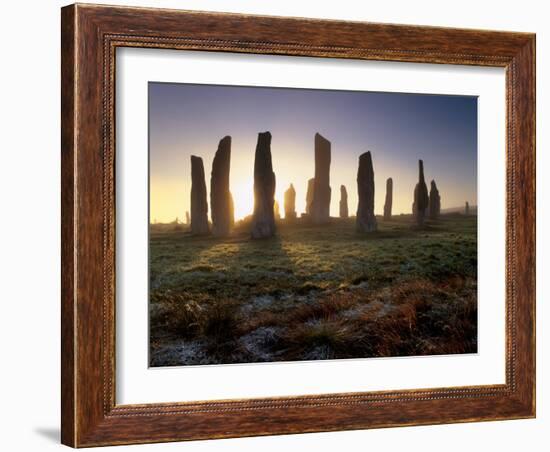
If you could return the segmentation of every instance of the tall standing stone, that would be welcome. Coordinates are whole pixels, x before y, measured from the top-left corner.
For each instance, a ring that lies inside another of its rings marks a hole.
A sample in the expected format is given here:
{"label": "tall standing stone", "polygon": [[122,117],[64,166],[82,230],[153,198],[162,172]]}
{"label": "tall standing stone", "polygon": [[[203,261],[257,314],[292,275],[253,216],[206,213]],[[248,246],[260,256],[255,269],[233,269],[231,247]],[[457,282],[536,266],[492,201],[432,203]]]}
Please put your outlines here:
{"label": "tall standing stone", "polygon": [[312,210],[312,206],[314,194],[315,180],[316,179],[312,178],[308,180],[308,183],[306,197],[306,213],[307,215],[311,215]]}
{"label": "tall standing stone", "polygon": [[429,198],[429,214],[431,219],[435,219],[439,217],[440,213],[441,200],[440,195],[434,180],[432,180],[431,183]]}
{"label": "tall standing stone", "polygon": [[384,219],[386,220],[390,220],[392,216],[393,191],[393,182],[392,178],[388,178],[386,182],[386,192],[384,208]]}
{"label": "tall standing stone", "polygon": [[419,159],[419,180],[415,187],[414,194],[413,211],[413,215],[417,224],[419,225],[423,225],[427,209],[429,205],[429,199],[427,187],[425,182],[424,175],[423,161]]}
{"label": "tall standing stone", "polygon": [[209,233],[208,216],[207,217],[208,207],[204,168],[202,158],[195,156],[191,156],[191,177],[192,181],[191,192],[191,232],[196,235],[204,235]]}
{"label": "tall standing stone", "polygon": [[190,215],[189,211],[186,211],[185,213],[186,219],[186,223],[184,224],[189,225],[190,223]]}
{"label": "tall standing stone", "polygon": [[296,193],[292,183],[290,186],[285,192],[284,195],[284,200],[285,220],[292,220],[296,219],[297,214],[296,213],[295,203],[296,197]]}
{"label": "tall standing stone", "polygon": [[358,195],[359,200],[358,205],[356,222],[357,228],[360,232],[371,232],[377,230],[377,221],[374,212],[374,201],[375,191],[373,166],[371,152],[369,151],[359,156],[359,165],[357,177]]}
{"label": "tall standing stone", "polygon": [[467,200],[465,203],[465,215],[469,215],[470,214],[470,210],[469,203]]}
{"label": "tall standing stone", "polygon": [[348,207],[348,196],[346,188],[344,185],[341,185],[340,190],[339,214],[341,218],[348,218],[349,214]]}
{"label": "tall standing stone", "polygon": [[331,151],[331,143],[316,132],[315,139],[315,171],[313,197],[311,208],[311,218],[314,224],[323,224],[329,222],[330,218],[330,202],[331,198],[330,175]]}
{"label": "tall standing stone", "polygon": [[271,135],[269,132],[259,133],[255,154],[254,171],[254,207],[251,232],[252,238],[265,238],[273,236],[275,232],[274,210],[275,174],[272,169],[271,142]]}
{"label": "tall standing stone", "polygon": [[229,189],[230,170],[231,148],[231,136],[226,136],[220,141],[212,163],[210,198],[211,208],[212,232],[215,236],[226,236],[229,234],[232,222],[231,213],[231,195]]}

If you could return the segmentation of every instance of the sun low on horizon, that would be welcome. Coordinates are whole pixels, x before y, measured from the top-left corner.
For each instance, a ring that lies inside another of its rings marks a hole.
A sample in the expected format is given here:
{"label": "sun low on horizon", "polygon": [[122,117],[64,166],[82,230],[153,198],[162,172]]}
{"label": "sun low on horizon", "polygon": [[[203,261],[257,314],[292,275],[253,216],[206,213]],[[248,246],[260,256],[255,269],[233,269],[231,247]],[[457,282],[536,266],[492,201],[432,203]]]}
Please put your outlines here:
{"label": "sun low on horizon", "polygon": [[234,214],[235,220],[239,220],[251,214],[253,210],[254,205],[253,180],[249,179],[238,183],[232,192],[233,199],[234,205]]}

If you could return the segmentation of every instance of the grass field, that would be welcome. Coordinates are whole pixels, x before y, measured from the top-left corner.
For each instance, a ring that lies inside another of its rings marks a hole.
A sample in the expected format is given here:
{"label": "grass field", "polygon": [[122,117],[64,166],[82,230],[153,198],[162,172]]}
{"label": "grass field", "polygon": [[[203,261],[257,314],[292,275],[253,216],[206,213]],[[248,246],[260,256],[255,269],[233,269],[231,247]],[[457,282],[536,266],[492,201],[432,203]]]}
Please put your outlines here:
{"label": "grass field", "polygon": [[300,222],[290,226],[281,221],[275,238],[256,241],[250,240],[246,225],[237,225],[233,235],[226,239],[191,236],[182,226],[152,225],[150,237],[150,366],[159,366],[424,355],[437,354],[470,353],[477,352],[477,216],[447,214],[420,229],[413,226],[410,215],[396,216],[390,222],[379,219],[379,232],[361,235],[355,231],[354,219],[333,219],[330,225],[314,227]]}

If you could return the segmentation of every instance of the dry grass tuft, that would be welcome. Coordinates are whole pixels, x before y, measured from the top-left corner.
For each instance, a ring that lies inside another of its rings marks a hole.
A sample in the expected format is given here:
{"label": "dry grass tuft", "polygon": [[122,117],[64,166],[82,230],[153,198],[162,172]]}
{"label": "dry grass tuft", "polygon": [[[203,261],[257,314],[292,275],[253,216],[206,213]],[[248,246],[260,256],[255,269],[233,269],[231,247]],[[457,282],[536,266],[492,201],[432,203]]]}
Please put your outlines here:
{"label": "dry grass tuft", "polygon": [[288,312],[287,319],[288,323],[293,324],[297,322],[305,322],[309,320],[321,319],[328,320],[333,318],[338,315],[341,311],[349,308],[355,304],[356,300],[350,293],[342,292],[337,295],[333,294],[327,296],[314,303],[304,304]]}
{"label": "dry grass tuft", "polygon": [[192,337],[200,333],[202,324],[204,317],[204,309],[200,304],[193,300],[188,300],[181,294],[169,291],[165,292],[151,292],[150,324],[155,326],[155,331],[162,330],[165,332],[172,332],[183,338],[187,338]]}
{"label": "dry grass tuft", "polygon": [[304,359],[328,359],[352,357],[359,347],[363,339],[357,330],[351,325],[342,320],[325,318],[325,319],[303,323],[291,328],[287,329],[287,334],[282,336],[280,346],[285,349],[285,356],[287,360]]}
{"label": "dry grass tuft", "polygon": [[221,301],[218,303],[211,304],[205,312],[202,327],[202,334],[214,342],[218,344],[228,340],[232,340],[235,336],[239,326],[238,309],[237,305],[230,301],[219,300]]}

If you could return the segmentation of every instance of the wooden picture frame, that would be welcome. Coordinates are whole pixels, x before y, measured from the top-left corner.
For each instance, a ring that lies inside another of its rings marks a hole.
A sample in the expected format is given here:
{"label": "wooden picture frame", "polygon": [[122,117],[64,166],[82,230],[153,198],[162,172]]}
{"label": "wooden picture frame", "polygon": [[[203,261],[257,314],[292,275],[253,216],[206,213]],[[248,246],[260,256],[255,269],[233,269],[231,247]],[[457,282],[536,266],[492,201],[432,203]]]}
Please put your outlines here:
{"label": "wooden picture frame", "polygon": [[[62,370],[62,443],[75,447],[187,440],[461,422],[528,418],[535,417],[535,38],[533,34],[396,25],[88,5],[76,4],[62,8]],[[115,182],[114,165],[115,153],[114,114],[115,50],[119,47],[138,47],[338,58],[503,67],[506,71],[506,384],[499,385],[426,389],[200,402],[181,402],[123,406],[115,404]]]}

